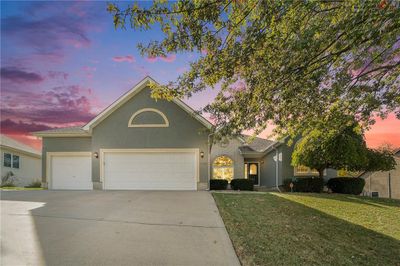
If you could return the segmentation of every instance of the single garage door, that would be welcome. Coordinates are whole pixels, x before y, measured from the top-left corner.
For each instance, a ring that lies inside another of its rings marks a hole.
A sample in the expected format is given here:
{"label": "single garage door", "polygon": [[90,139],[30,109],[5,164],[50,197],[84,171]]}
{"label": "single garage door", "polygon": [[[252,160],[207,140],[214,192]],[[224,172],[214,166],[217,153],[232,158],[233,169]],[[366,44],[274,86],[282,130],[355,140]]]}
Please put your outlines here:
{"label": "single garage door", "polygon": [[166,151],[143,150],[104,152],[104,189],[131,190],[196,190],[198,165],[197,158],[197,152],[192,150]]}
{"label": "single garage door", "polygon": [[57,154],[50,155],[51,169],[51,176],[50,185],[51,189],[92,190],[93,188],[91,177],[91,154],[70,154],[56,155]]}

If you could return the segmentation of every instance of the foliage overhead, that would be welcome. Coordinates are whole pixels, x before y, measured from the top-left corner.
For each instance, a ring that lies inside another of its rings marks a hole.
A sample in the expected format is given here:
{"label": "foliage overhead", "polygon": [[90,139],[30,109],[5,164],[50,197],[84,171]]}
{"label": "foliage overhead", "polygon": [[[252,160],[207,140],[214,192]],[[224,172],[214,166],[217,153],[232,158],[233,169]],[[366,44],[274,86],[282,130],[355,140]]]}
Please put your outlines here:
{"label": "foliage overhead", "polygon": [[190,63],[190,69],[165,86],[152,85],[154,98],[166,98],[190,96],[209,87],[221,86],[221,90],[215,100],[203,109],[211,114],[222,135],[236,135],[247,129],[255,129],[257,134],[271,122],[276,125],[275,134],[292,136],[320,126],[335,128],[346,123],[340,120],[330,119],[337,113],[344,113],[356,118],[364,129],[374,122],[375,114],[385,118],[389,112],[395,112],[400,119],[400,3],[394,0],[315,0],[305,1],[289,0],[285,1],[267,0],[211,0],[207,1],[193,0],[180,0],[173,3],[166,1],[154,1],[150,7],[141,7],[137,4],[122,8],[117,4],[108,4],[108,11],[113,15],[115,27],[124,29],[128,26],[136,30],[148,30],[157,25],[163,32],[162,39],[139,45],[141,53],[148,56],[165,56],[170,53],[191,52],[201,52],[200,58]]}
{"label": "foliage overhead", "polygon": [[355,122],[348,125],[344,130],[332,129],[314,129],[306,135],[301,138],[296,144],[292,157],[292,165],[304,165],[314,169],[318,170],[320,177],[323,177],[323,172],[326,168],[343,169],[350,171],[387,171],[395,168],[396,163],[393,157],[393,153],[385,150],[380,151],[367,148],[360,126]]}

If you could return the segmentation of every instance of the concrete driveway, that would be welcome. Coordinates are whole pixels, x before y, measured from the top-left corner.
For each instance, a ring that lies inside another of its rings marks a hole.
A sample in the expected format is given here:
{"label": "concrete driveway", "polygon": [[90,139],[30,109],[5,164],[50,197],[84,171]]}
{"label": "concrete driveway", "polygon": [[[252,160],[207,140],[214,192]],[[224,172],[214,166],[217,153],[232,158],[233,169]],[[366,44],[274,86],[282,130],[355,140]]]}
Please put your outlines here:
{"label": "concrete driveway", "polygon": [[240,265],[212,197],[209,192],[116,191],[2,191],[1,196],[1,265],[159,265]]}

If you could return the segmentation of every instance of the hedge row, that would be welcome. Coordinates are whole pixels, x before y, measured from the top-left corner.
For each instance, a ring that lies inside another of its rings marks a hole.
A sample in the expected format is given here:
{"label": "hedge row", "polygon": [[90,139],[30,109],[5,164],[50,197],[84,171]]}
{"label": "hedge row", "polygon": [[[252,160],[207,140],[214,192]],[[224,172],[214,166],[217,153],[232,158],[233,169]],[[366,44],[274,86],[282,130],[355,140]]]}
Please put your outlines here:
{"label": "hedge row", "polygon": [[291,191],[290,184],[291,183],[293,183],[293,192],[311,192],[318,193],[322,192],[324,184],[324,182],[323,178],[317,177],[302,177],[300,178],[285,179],[284,182],[284,186],[287,191]]}
{"label": "hedge row", "polygon": [[[254,189],[254,185],[253,180],[249,179],[233,179],[230,183],[232,189],[235,190],[247,190],[251,191]],[[211,179],[210,182],[210,189],[213,190],[223,190],[227,189],[228,182],[227,180],[217,179]]]}
{"label": "hedge row", "polygon": [[213,190],[223,190],[227,189],[228,182],[227,180],[219,179],[211,179],[210,182],[210,189]]}
{"label": "hedge row", "polygon": [[340,177],[336,178],[330,178],[327,184],[328,188],[332,190],[332,192],[337,193],[348,194],[352,194],[357,195],[361,194],[365,185],[365,180],[362,178]]}

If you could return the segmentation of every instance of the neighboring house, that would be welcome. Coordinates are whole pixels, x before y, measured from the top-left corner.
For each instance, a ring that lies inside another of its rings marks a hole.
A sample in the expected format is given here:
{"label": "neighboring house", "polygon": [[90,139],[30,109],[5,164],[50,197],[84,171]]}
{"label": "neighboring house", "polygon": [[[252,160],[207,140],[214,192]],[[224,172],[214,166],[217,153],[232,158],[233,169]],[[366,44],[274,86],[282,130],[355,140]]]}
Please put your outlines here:
{"label": "neighboring house", "polygon": [[1,169],[1,178],[8,174],[6,173],[13,172],[15,181],[14,184],[18,186],[24,186],[28,185],[34,181],[42,179],[41,157],[41,153],[33,148],[28,146],[2,134],[0,137]]}
{"label": "neighboring house", "polygon": [[390,171],[365,172],[359,176],[365,179],[366,183],[364,189],[363,194],[369,196],[375,196],[379,197],[400,199],[400,149],[395,154],[396,168]]}
{"label": "neighboring house", "polygon": [[248,137],[244,136],[212,145],[211,153],[209,159],[210,131],[213,125],[184,103],[178,99],[171,101],[160,100],[156,101],[150,97],[149,83],[155,81],[148,76],[133,88],[104,110],[87,124],[82,127],[63,128],[33,133],[43,138],[43,185],[53,189],[101,189],[110,190],[114,189],[125,190],[133,189],[166,190],[186,190],[207,189],[210,178],[221,178],[229,180],[233,178],[252,178],[256,185],[271,187],[282,185],[284,178],[289,178],[295,175],[301,176],[318,175],[307,168],[294,168],[290,165],[292,149],[283,143],[257,138],[250,142]]}

